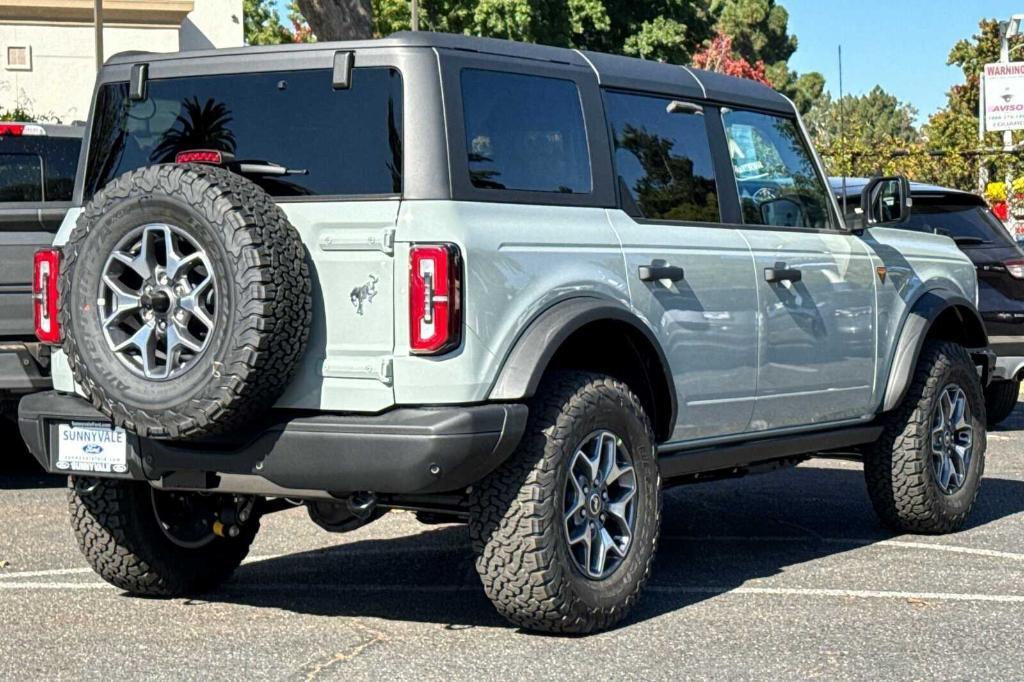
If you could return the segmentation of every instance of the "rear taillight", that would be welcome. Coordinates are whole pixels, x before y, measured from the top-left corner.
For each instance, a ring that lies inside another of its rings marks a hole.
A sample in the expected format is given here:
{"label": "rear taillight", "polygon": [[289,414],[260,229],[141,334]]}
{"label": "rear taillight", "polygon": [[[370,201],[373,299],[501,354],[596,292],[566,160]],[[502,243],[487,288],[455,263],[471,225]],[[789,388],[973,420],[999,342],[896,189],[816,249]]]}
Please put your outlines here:
{"label": "rear taillight", "polygon": [[1009,274],[1015,278],[1020,279],[1024,279],[1024,259],[1017,259],[1013,260],[1006,260],[1003,264]]}
{"label": "rear taillight", "polygon": [[60,342],[60,327],[58,319],[58,296],[57,283],[59,271],[60,253],[57,249],[45,249],[36,252],[34,258],[33,291],[35,334],[40,341],[50,344],[56,344]]}
{"label": "rear taillight", "polygon": [[411,248],[409,291],[410,301],[410,350],[417,354],[441,354],[456,348],[461,343],[462,285],[462,264],[459,250],[454,244],[439,245],[418,245]]}

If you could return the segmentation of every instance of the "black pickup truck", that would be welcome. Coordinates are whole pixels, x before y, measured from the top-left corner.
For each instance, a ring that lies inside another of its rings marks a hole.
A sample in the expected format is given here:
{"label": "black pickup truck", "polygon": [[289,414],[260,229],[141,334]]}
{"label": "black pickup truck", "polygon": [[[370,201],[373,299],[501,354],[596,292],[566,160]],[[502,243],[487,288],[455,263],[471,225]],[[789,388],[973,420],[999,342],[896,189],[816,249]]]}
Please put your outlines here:
{"label": "black pickup truck", "polygon": [[0,122],[0,417],[16,419],[17,399],[23,394],[49,387],[49,347],[38,342],[34,333],[32,298],[33,259],[35,250],[49,246],[70,205],[84,127],[78,126],[9,122]]}

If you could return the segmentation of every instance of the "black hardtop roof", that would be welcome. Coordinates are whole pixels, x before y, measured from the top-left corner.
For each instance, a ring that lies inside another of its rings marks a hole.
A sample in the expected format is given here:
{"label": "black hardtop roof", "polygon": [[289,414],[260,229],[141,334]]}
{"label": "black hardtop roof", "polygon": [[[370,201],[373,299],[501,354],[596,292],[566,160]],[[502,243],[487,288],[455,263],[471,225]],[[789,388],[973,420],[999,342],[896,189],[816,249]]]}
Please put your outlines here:
{"label": "black hardtop roof", "polygon": [[474,52],[498,56],[568,64],[591,69],[597,74],[600,84],[606,87],[656,92],[694,99],[703,99],[791,114],[794,108],[787,98],[768,87],[754,81],[691,68],[635,58],[498,39],[422,31],[418,32],[405,31],[393,34],[386,38],[373,40],[244,47],[171,53],[145,53],[133,52],[117,54],[106,61],[107,65],[128,65],[142,61],[178,61],[192,59],[212,59],[236,55],[368,49],[411,48],[429,48]]}

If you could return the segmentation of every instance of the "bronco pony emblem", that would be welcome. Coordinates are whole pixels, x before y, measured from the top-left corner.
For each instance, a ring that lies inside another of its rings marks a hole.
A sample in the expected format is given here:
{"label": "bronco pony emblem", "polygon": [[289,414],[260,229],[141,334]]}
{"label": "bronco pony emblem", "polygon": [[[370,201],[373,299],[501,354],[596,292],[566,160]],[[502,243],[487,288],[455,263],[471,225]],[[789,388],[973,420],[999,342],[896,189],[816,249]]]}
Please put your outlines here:
{"label": "bronco pony emblem", "polygon": [[364,303],[367,304],[371,303],[377,292],[376,285],[379,280],[377,276],[370,274],[368,282],[353,289],[350,294],[350,299],[358,315],[364,315]]}

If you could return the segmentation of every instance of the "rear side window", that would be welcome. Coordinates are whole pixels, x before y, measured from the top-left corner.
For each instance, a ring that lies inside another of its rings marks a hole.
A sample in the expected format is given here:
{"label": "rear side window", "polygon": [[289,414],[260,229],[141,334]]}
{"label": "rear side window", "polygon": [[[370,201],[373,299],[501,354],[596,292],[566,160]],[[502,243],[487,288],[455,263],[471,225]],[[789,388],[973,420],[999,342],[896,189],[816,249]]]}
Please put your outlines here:
{"label": "rear side window", "polygon": [[680,221],[719,222],[720,216],[717,189],[709,141],[704,116],[687,113],[668,113],[673,100],[656,97],[610,92],[605,95],[606,110],[611,128],[615,153],[614,161],[624,208],[631,215],[652,219]]}
{"label": "rear side window", "polygon": [[333,90],[331,70],[238,74],[149,80],[145,101],[129,101],[127,82],[101,86],[95,107],[84,190],[86,199],[122,173],[152,164],[173,163],[177,152],[210,148],[231,154],[235,161],[261,161],[291,169],[288,175],[248,176],[275,197],[400,194],[402,186],[402,84],[399,72],[388,68],[354,68],[350,89]]}
{"label": "rear side window", "polygon": [[590,161],[580,96],[576,84],[569,80],[465,68],[461,73],[461,88],[470,178],[474,188],[567,193],[590,193],[592,189]]}
{"label": "rear side window", "polygon": [[42,160],[37,154],[16,154],[0,153],[0,202],[42,202]]}

